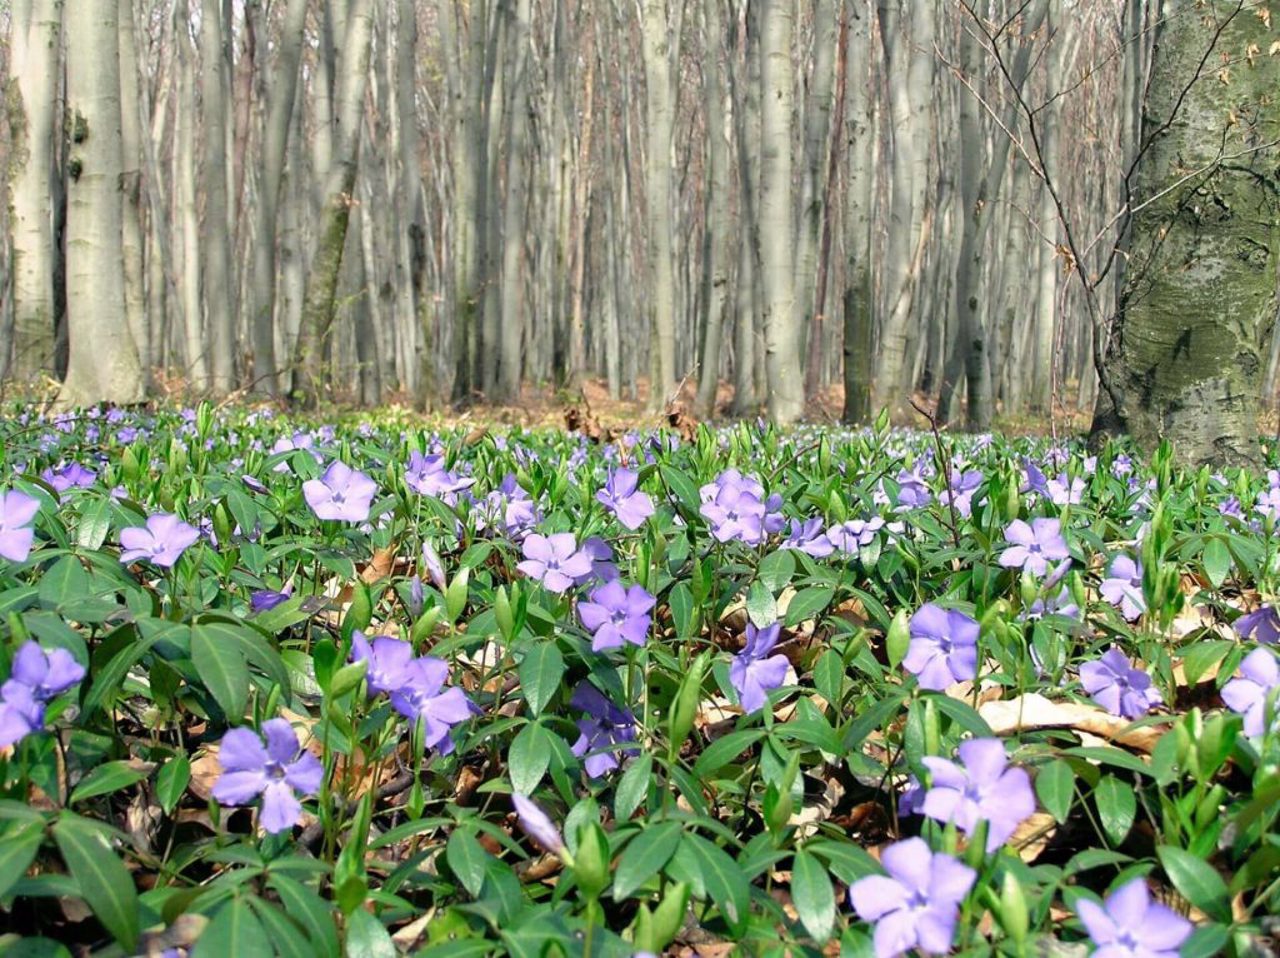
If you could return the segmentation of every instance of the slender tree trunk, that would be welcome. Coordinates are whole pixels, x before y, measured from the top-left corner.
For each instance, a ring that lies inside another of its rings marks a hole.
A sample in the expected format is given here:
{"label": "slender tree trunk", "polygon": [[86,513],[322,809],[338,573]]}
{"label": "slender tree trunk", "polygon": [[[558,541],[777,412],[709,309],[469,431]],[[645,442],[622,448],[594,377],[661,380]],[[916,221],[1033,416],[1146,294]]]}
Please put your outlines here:
{"label": "slender tree trunk", "polygon": [[122,211],[119,184],[123,169],[120,90],[118,5],[115,0],[82,0],[67,25],[67,109],[72,120],[67,225],[67,299],[70,354],[67,374],[58,397],[58,405],[65,408],[100,402],[130,404],[143,400],[144,379],[125,310],[124,273],[121,251]]}
{"label": "slender tree trunk", "polygon": [[646,185],[647,245],[651,342],[649,407],[659,410],[675,388],[675,309],[676,297],[673,246],[672,152],[675,117],[675,108],[671,56],[672,41],[667,0],[643,0],[643,56],[646,82],[647,126]]}
{"label": "slender tree trunk", "polygon": [[174,195],[176,236],[175,243],[181,250],[179,269],[183,330],[185,379],[194,391],[207,389],[209,364],[204,330],[201,294],[200,235],[197,195],[195,64],[194,53],[189,37],[190,10],[188,0],[178,0],[174,10],[174,41],[178,48],[179,74],[176,144],[174,155]]}
{"label": "slender tree trunk", "polygon": [[59,38],[63,9],[63,0],[15,0],[11,13],[11,80],[7,100],[11,150],[8,162],[11,177],[14,331],[15,356],[11,375],[21,383],[30,383],[43,374],[53,374],[55,342],[54,145],[53,139],[59,71]]}
{"label": "slender tree trunk", "polygon": [[203,270],[211,389],[218,394],[225,394],[235,386],[235,304],[236,291],[231,255],[231,240],[228,230],[227,159],[226,144],[227,114],[224,81],[222,0],[203,0],[200,34],[202,116],[204,121],[202,179],[205,200],[204,219]]}
{"label": "slender tree trunk", "polygon": [[756,387],[756,350],[759,304],[759,257],[758,206],[760,165],[755,156],[760,137],[759,71],[760,67],[758,9],[755,13],[749,3],[744,3],[739,31],[741,59],[736,53],[729,58],[739,183],[739,253],[735,302],[734,396],[732,414],[741,417],[757,414],[760,394]]}
{"label": "slender tree trunk", "polygon": [[720,375],[724,320],[729,298],[730,265],[729,174],[729,147],[731,136],[726,109],[727,89],[719,66],[721,45],[726,29],[723,14],[723,0],[706,0],[705,8],[708,51],[704,63],[705,76],[704,87],[708,142],[706,154],[707,226],[705,246],[707,250],[707,311],[698,389],[695,408],[698,416],[705,419],[713,416]]}
{"label": "slender tree trunk", "polygon": [[846,242],[847,257],[843,301],[843,361],[844,405],[842,418],[848,423],[865,423],[872,416],[872,379],[874,362],[873,273],[871,261],[874,201],[876,130],[871,62],[871,12],[864,2],[854,13],[850,42],[851,77],[850,87],[849,136],[852,141],[846,216],[848,231]]}
{"label": "slender tree trunk", "polygon": [[502,318],[499,371],[494,397],[502,402],[518,399],[521,384],[524,320],[528,310],[524,295],[524,261],[525,227],[529,198],[526,191],[529,142],[529,55],[531,20],[531,0],[515,0],[508,28],[508,71],[511,98],[508,120],[507,172],[503,219]]}

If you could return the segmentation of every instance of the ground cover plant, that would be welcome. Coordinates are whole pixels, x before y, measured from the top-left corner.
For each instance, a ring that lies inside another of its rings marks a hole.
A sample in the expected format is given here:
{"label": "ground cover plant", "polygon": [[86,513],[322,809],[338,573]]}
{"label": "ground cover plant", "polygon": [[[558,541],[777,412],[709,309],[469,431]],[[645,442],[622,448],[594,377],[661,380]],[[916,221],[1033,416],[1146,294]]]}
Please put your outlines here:
{"label": "ground cover plant", "polygon": [[0,427],[0,619],[6,628],[0,672],[0,954],[395,955],[870,954],[1265,955],[1280,911],[1280,740],[1276,719],[1280,472],[1178,470],[1166,447],[1147,460],[1114,445],[1095,454],[1043,440],[940,436],[887,429],[777,431],[762,424],[626,435],[608,444],[561,432],[430,431],[405,422],[306,422],[208,407],[147,415],[103,410],[51,419],[15,414]]}

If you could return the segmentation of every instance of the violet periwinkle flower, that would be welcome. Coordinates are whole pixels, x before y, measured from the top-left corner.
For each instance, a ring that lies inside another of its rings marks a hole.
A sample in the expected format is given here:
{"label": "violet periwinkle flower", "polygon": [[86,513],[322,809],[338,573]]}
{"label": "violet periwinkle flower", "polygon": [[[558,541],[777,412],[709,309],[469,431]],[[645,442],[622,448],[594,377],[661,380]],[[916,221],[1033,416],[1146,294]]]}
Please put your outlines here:
{"label": "violet periwinkle flower", "polygon": [[98,476],[95,472],[77,462],[73,462],[46,469],[40,475],[55,491],[61,493],[72,488],[86,488],[92,485]]}
{"label": "violet periwinkle flower", "polygon": [[637,489],[638,473],[625,468],[620,467],[610,472],[605,487],[596,493],[596,499],[604,505],[617,519],[621,525],[630,530],[638,530],[655,511],[654,505],[650,496]]}
{"label": "violet periwinkle flower", "polygon": [[744,648],[732,661],[729,672],[730,682],[737,693],[744,713],[749,714],[763,707],[767,702],[767,692],[783,685],[789,664],[788,659],[783,655],[769,655],[778,642],[780,631],[780,624],[776,622],[763,629],[757,629],[754,623],[748,622],[746,629],[746,642]]}
{"label": "violet periwinkle flower", "polygon": [[1240,664],[1240,676],[1229,681],[1222,687],[1221,696],[1224,702],[1231,710],[1244,716],[1243,728],[1247,737],[1261,737],[1266,731],[1266,713],[1268,697],[1272,691],[1280,685],[1280,664],[1273,653],[1266,649],[1258,648],[1249,653]]}
{"label": "violet periwinkle flower", "polygon": [[422,547],[423,562],[429,579],[436,588],[443,592],[447,585],[443,563],[438,553],[429,541],[424,541]]}
{"label": "violet periwinkle flower", "polygon": [[119,560],[124,563],[147,560],[158,566],[168,568],[173,566],[184,551],[200,538],[200,531],[173,514],[159,513],[147,518],[145,526],[122,528],[120,535],[122,550]]}
{"label": "violet periwinkle flower", "polygon": [[519,793],[512,793],[511,800],[516,812],[518,822],[527,835],[543,850],[554,855],[562,855],[565,851],[565,845],[559,829],[539,806],[529,798]]}
{"label": "violet periwinkle flower", "polygon": [[859,549],[870,545],[879,531],[886,525],[884,519],[878,516],[868,520],[852,520],[830,527],[826,534],[834,549],[850,556],[856,556]]}
{"label": "violet periwinkle flower", "polygon": [[260,494],[265,494],[269,491],[266,485],[254,476],[248,474],[244,474],[240,476],[242,484],[251,491]]}
{"label": "violet periwinkle flower", "polygon": [[575,578],[591,575],[592,569],[592,559],[587,553],[579,549],[572,533],[556,533],[546,537],[532,532],[525,538],[522,549],[525,559],[517,564],[517,568],[527,576],[539,582],[551,593],[564,593],[573,587]]}
{"label": "violet periwinkle flower", "polygon": [[918,471],[903,470],[898,475],[897,479],[899,486],[897,501],[898,509],[902,510],[927,506],[932,497],[922,475]]}
{"label": "violet periwinkle flower", "polygon": [[591,559],[591,570],[587,575],[574,577],[575,585],[581,586],[595,580],[605,583],[620,579],[620,572],[613,558],[613,550],[605,540],[598,536],[592,536],[583,541],[579,549]]}
{"label": "violet periwinkle flower", "polygon": [[518,541],[530,531],[539,520],[540,514],[535,504],[524,489],[518,485],[515,474],[506,474],[498,490],[489,493],[477,506],[478,514],[477,529],[496,527],[511,540]]}
{"label": "violet periwinkle flower", "polygon": [[577,723],[580,734],[570,751],[580,759],[585,756],[584,767],[589,777],[597,778],[619,767],[618,753],[638,753],[634,716],[631,711],[614,705],[597,688],[583,681],[575,690],[569,703],[572,707],[583,711],[585,715]]}
{"label": "violet periwinkle flower", "polygon": [[378,488],[374,480],[360,471],[355,470],[339,460],[334,460],[320,478],[308,480],[303,483],[304,499],[318,519],[352,522],[365,522],[369,517],[371,505]]}
{"label": "violet periwinkle flower", "polygon": [[1024,459],[1023,463],[1025,479],[1019,490],[1024,493],[1034,493],[1049,498],[1048,480],[1039,467],[1028,459]]}
{"label": "violet periwinkle flower", "polygon": [[1239,616],[1233,624],[1234,629],[1242,638],[1251,639],[1262,644],[1275,644],[1280,638],[1280,614],[1272,605],[1264,604],[1255,611]]}
{"label": "violet periwinkle flower", "polygon": [[1161,693],[1154,686],[1151,678],[1145,671],[1133,667],[1129,659],[1118,649],[1112,648],[1096,661],[1084,663],[1079,670],[1082,687],[1090,694],[1094,701],[1111,713],[1130,719],[1137,719],[1162,702]]}
{"label": "violet periwinkle flower", "polygon": [[1019,519],[1013,520],[1004,530],[1005,539],[1012,544],[999,557],[999,564],[1006,568],[1020,568],[1034,576],[1043,577],[1050,563],[1069,558],[1067,545],[1061,533],[1060,519],[1055,518],[1035,518],[1030,525]]}
{"label": "violet periwinkle flower", "polygon": [[981,471],[970,470],[953,474],[950,488],[941,492],[938,497],[940,503],[944,506],[950,506],[953,501],[957,512],[961,517],[968,519],[971,515],[972,509],[972,499],[984,477]]}
{"label": "violet periwinkle flower", "polygon": [[43,728],[46,703],[82,680],[87,672],[66,649],[56,648],[46,653],[36,641],[29,640],[20,646],[13,660],[10,676],[0,687],[0,747],[11,746],[26,736]]}
{"label": "violet periwinkle flower", "polygon": [[814,517],[807,520],[791,519],[787,538],[780,544],[780,548],[797,550],[815,558],[823,558],[832,554],[836,549],[823,529],[824,523],[822,517]]}
{"label": "violet periwinkle flower", "polygon": [[[424,656],[412,660],[405,665],[400,684],[391,693],[391,703],[398,712],[414,722],[422,722],[424,731],[423,748],[437,748],[440,754],[449,754],[454,746],[449,734],[452,728],[480,712],[459,687],[443,688],[448,675],[448,664],[439,658]],[[391,661],[387,660],[385,676],[388,681],[396,681],[391,671]]]}
{"label": "violet periwinkle flower", "polygon": [[440,499],[450,505],[456,504],[458,493],[470,488],[476,482],[473,478],[461,476],[457,473],[446,470],[443,456],[438,454],[424,456],[421,452],[413,451],[405,471],[404,476],[406,484],[417,493]]}
{"label": "violet periwinkle flower", "polygon": [[286,586],[281,591],[259,590],[252,592],[250,596],[250,607],[252,613],[259,613],[271,610],[282,604],[291,598],[292,590],[291,586]]}
{"label": "violet periwinkle flower", "polygon": [[246,805],[261,794],[262,800],[259,822],[267,832],[276,833],[288,830],[299,821],[302,809],[297,794],[312,795],[319,791],[323,777],[323,766],[317,757],[301,748],[296,732],[287,720],[275,717],[262,724],[265,741],[248,728],[230,729],[222,739],[217,759],[223,771],[212,787],[211,794],[222,805]]}
{"label": "violet periwinkle flower", "polygon": [[1152,902],[1145,880],[1138,876],[1106,896],[1103,906],[1082,897],[1076,905],[1079,917],[1096,947],[1094,958],[1178,958],[1181,945],[1192,934],[1193,926],[1190,922],[1163,904]]}
{"label": "violet periwinkle flower", "polygon": [[[713,538],[722,543],[738,540],[748,545],[758,545],[764,538],[765,505],[751,489],[743,485],[733,482],[721,484],[712,484],[713,498],[703,500],[699,512],[709,522]],[[703,486],[704,495],[709,486]]]}
{"label": "violet periwinkle flower", "polygon": [[910,643],[902,664],[907,671],[917,676],[921,688],[940,692],[954,683],[975,678],[977,670],[977,641],[979,634],[979,623],[961,611],[945,609],[933,603],[927,603],[914,613],[909,622]]}
{"label": "violet periwinkle flower", "polygon": [[1143,591],[1143,572],[1141,564],[1127,555],[1117,555],[1109,567],[1107,578],[1102,581],[1099,588],[1102,596],[1109,603],[1120,608],[1125,618],[1131,621],[1136,619],[1146,611],[1146,603]]}
{"label": "violet periwinkle flower", "polygon": [[913,837],[884,848],[880,861],[889,875],[871,875],[855,881],[849,888],[850,903],[861,919],[876,924],[873,939],[876,958],[893,958],[914,949],[930,954],[945,954],[951,950],[960,904],[968,894],[976,878],[974,870],[946,854],[932,852],[924,839]]}
{"label": "violet periwinkle flower", "polygon": [[615,580],[593,590],[588,601],[579,601],[578,612],[583,625],[593,636],[592,649],[597,652],[622,647],[626,642],[638,647],[645,645],[652,622],[651,612],[656,602],[655,598],[638,584],[625,588],[620,581]]}
{"label": "violet periwinkle flower", "polygon": [[931,772],[932,782],[921,807],[923,815],[944,823],[952,822],[967,835],[972,836],[981,821],[988,822],[986,851],[991,852],[1003,845],[1013,834],[1019,825],[1035,812],[1036,803],[1029,776],[1023,768],[1008,768],[1004,744],[998,739],[973,739],[962,742],[957,750],[963,766],[939,757],[927,756],[921,760]]}
{"label": "violet periwinkle flower", "polygon": [[1048,480],[1047,491],[1048,497],[1055,505],[1062,506],[1079,504],[1082,500],[1086,482],[1081,478],[1069,479],[1067,473],[1063,472],[1055,479]]}
{"label": "violet periwinkle flower", "polygon": [[[270,456],[286,452],[303,449],[308,450],[316,461],[320,461],[319,455],[313,451],[314,440],[312,436],[299,431],[294,433],[291,437],[281,437],[276,440],[269,451]],[[285,473],[290,471],[290,467],[287,461],[281,461],[272,468],[275,473]]]}
{"label": "violet periwinkle flower", "polygon": [[34,531],[31,525],[39,509],[39,500],[18,490],[11,490],[0,496],[0,555],[13,562],[24,562],[29,555],[34,539]]}
{"label": "violet periwinkle flower", "polygon": [[361,630],[354,630],[352,636],[351,662],[367,662],[365,677],[369,697],[380,693],[391,694],[402,688],[410,676],[409,665],[414,659],[412,646],[408,642],[386,636],[373,636],[371,640]]}
{"label": "violet periwinkle flower", "polygon": [[1255,510],[1265,519],[1275,520],[1280,517],[1280,488],[1273,487],[1258,496],[1255,505]]}

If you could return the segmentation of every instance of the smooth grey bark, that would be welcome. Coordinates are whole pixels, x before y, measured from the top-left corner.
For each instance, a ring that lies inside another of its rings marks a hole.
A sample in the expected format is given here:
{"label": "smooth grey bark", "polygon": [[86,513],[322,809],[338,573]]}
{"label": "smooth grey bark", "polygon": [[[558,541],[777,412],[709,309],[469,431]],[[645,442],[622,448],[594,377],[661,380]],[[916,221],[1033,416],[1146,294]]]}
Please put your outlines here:
{"label": "smooth grey bark", "polygon": [[1180,461],[1190,464],[1256,464],[1261,459],[1256,440],[1256,418],[1263,361],[1276,317],[1276,270],[1280,244],[1280,105],[1274,94],[1280,82],[1280,59],[1264,56],[1233,66],[1225,77],[1219,71],[1217,51],[1265,50],[1272,38],[1264,22],[1239,3],[1211,0],[1194,13],[1185,0],[1164,0],[1144,113],[1144,146],[1134,180],[1138,208],[1131,222],[1131,247],[1125,284],[1107,352],[1108,388],[1100,393],[1092,433],[1127,432],[1147,450],[1166,438]]}
{"label": "smooth grey bark", "polygon": [[144,275],[144,245],[142,219],[143,166],[143,122],[138,76],[139,71],[133,1],[121,3],[119,14],[119,51],[120,59],[122,152],[124,167],[120,183],[122,198],[122,253],[126,314],[142,367],[145,387],[150,381],[151,317],[148,312]]}
{"label": "smooth grey bark", "polygon": [[11,186],[11,221],[13,285],[14,359],[10,374],[19,382],[30,383],[43,374],[53,374],[55,341],[54,150],[53,138],[60,58],[60,35],[63,11],[63,0],[15,0],[11,11],[10,56],[11,81],[6,98],[11,147],[8,163]]}
{"label": "smooth grey bark", "polygon": [[203,289],[210,376],[209,386],[217,394],[225,394],[235,386],[235,306],[236,292],[228,226],[227,154],[226,145],[227,126],[222,0],[203,0],[200,31],[201,95],[203,126],[201,176],[204,198]]}
{"label": "smooth grey bark", "polygon": [[793,104],[791,41],[794,24],[794,0],[760,0],[762,9],[761,67],[761,191],[760,214],[763,308],[766,343],[767,407],[771,420],[784,426],[800,419],[804,412],[803,379],[800,358],[800,331],[796,319],[792,238],[795,234],[791,194],[792,176],[790,123]]}
{"label": "smooth grey bark", "polygon": [[323,387],[323,354],[333,324],[335,301],[357,172],[360,129],[368,74],[372,31],[371,0],[352,0],[346,19],[346,30],[342,46],[332,162],[326,181],[326,200],[318,227],[317,246],[311,265],[294,362],[293,399],[304,407],[315,407]]}
{"label": "smooth grey bark", "polygon": [[706,317],[695,407],[696,414],[704,419],[714,416],[721,366],[724,321],[729,299],[730,265],[729,169],[730,115],[726,107],[727,89],[720,67],[720,48],[726,29],[723,14],[723,0],[706,0],[704,7],[708,53],[704,67],[704,100],[707,120],[706,173],[706,208],[707,224],[704,244],[706,264]]}
{"label": "smooth grey bark", "polygon": [[279,389],[274,326],[276,291],[278,210],[287,153],[287,144],[297,92],[302,45],[306,20],[307,0],[288,0],[271,80],[267,90],[266,118],[262,129],[262,150],[259,168],[258,193],[254,209],[255,225],[248,316],[253,352],[252,382],[256,389],[268,395],[276,395]]}
{"label": "smooth grey bark", "polygon": [[529,51],[532,14],[530,0],[515,0],[509,8],[507,66],[510,89],[510,108],[508,114],[507,164],[503,219],[502,323],[499,347],[498,375],[493,396],[500,401],[514,400],[520,395],[524,320],[528,309],[523,295],[525,228],[528,199],[526,188],[529,141]]}
{"label": "smooth grey bark", "polygon": [[651,337],[649,407],[660,410],[675,387],[675,308],[676,298],[673,243],[672,151],[675,119],[675,95],[671,57],[672,37],[667,0],[643,0],[642,36],[646,92],[647,136],[645,164],[645,187],[647,254],[647,267],[649,279],[648,305]]}
{"label": "smooth grey bark", "polygon": [[118,3],[114,0],[82,0],[67,24],[67,108],[71,121],[67,225],[67,314],[69,357],[67,374],[56,400],[61,409],[104,402],[122,405],[137,403],[144,397],[143,374],[126,313],[121,247],[122,214],[119,184],[123,169],[119,64]]}
{"label": "smooth grey bark", "polygon": [[877,123],[871,59],[871,12],[865,1],[852,6],[848,57],[851,61],[848,103],[848,136],[852,141],[845,216],[846,234],[845,285],[843,295],[843,369],[844,401],[842,417],[846,423],[868,422],[872,415],[872,379],[874,368],[874,293],[871,257],[874,220],[875,149]]}
{"label": "smooth grey bark", "polygon": [[736,52],[728,58],[738,170],[738,264],[735,297],[734,362],[734,395],[731,411],[734,416],[754,415],[758,409],[760,392],[756,388],[756,349],[760,302],[759,287],[759,243],[758,222],[759,164],[755,146],[760,142],[759,59],[759,14],[744,0],[739,18],[740,55]]}
{"label": "smooth grey bark", "polygon": [[183,362],[186,381],[194,391],[207,389],[209,365],[204,330],[201,292],[200,231],[197,198],[195,55],[190,38],[190,0],[179,0],[174,8],[174,42],[177,47],[179,81],[176,111],[177,119],[176,140],[173,159],[174,221],[174,244],[181,252],[178,262],[180,281],[179,295],[183,322]]}

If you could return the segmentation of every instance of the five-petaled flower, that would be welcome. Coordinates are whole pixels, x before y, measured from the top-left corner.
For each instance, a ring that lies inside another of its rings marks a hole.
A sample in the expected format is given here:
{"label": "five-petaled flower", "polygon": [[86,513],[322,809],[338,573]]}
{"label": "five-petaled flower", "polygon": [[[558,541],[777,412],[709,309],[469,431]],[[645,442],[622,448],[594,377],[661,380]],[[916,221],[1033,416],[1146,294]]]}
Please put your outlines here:
{"label": "five-petaled flower", "polygon": [[1035,518],[1030,525],[1019,519],[1013,520],[1004,530],[1005,539],[1011,544],[999,557],[999,565],[1008,568],[1019,568],[1038,577],[1044,576],[1049,564],[1069,557],[1069,550],[1061,532],[1060,520],[1056,518]]}
{"label": "five-petaled flower", "polygon": [[377,484],[368,476],[350,467],[339,460],[335,460],[327,468],[320,478],[307,480],[303,485],[303,495],[312,512],[320,519],[353,522],[363,522],[368,520],[373,499],[377,492]]}
{"label": "five-petaled flower", "polygon": [[982,820],[988,823],[986,850],[991,853],[1009,839],[1020,824],[1034,813],[1036,804],[1029,776],[1022,768],[1008,768],[1004,744],[998,739],[973,739],[962,742],[958,748],[961,765],[939,757],[927,756],[921,759],[931,773],[931,786],[924,797],[921,810],[924,815],[941,822],[952,822],[967,835],[972,835]]}
{"label": "five-petaled flower", "polygon": [[977,641],[979,634],[979,622],[959,611],[944,609],[932,603],[926,603],[912,616],[909,623],[910,641],[902,666],[917,677],[921,688],[941,692],[953,683],[975,678],[977,667]]}
{"label": "five-petaled flower", "polygon": [[440,754],[450,754],[454,746],[449,733],[453,727],[469,719],[479,711],[459,687],[443,688],[448,675],[448,664],[440,658],[425,656],[414,659],[404,666],[404,673],[399,685],[391,693],[391,703],[401,714],[413,721],[423,723],[423,748],[437,748]]}
{"label": "five-petaled flower", "polygon": [[790,663],[784,655],[769,655],[779,639],[780,623],[774,623],[763,629],[758,629],[749,621],[746,628],[746,642],[742,651],[734,657],[729,670],[730,681],[738,695],[744,713],[750,714],[766,704],[768,691],[782,686]]}
{"label": "five-petaled flower", "polygon": [[946,854],[933,852],[922,838],[913,837],[884,848],[880,859],[888,875],[871,875],[855,881],[849,888],[850,903],[861,919],[875,924],[874,947],[876,958],[893,958],[914,949],[930,954],[943,954],[951,950],[960,903],[965,899],[976,878],[974,870]]}
{"label": "five-petaled flower", "polygon": [[1129,659],[1118,649],[1112,648],[1097,660],[1085,663],[1079,669],[1081,684],[1096,702],[1113,714],[1132,719],[1138,718],[1162,702],[1161,693],[1154,686],[1151,678],[1145,671],[1133,667]]}
{"label": "five-petaled flower", "polygon": [[247,804],[261,794],[262,798],[260,824],[267,832],[276,833],[288,830],[299,821],[302,808],[296,793],[312,795],[319,791],[323,776],[323,766],[317,757],[301,749],[297,735],[288,720],[275,718],[262,723],[264,740],[247,728],[230,729],[223,737],[217,758],[223,772],[213,785],[212,795],[221,804],[231,806]]}
{"label": "five-petaled flower", "polygon": [[[1247,737],[1261,737],[1266,731],[1267,700],[1271,692],[1280,685],[1280,665],[1274,653],[1266,649],[1258,648],[1249,653],[1240,664],[1240,676],[1229,681],[1224,685],[1220,693],[1224,702],[1231,710],[1244,716],[1243,728]],[[1275,712],[1277,706],[1273,704],[1273,725]]]}
{"label": "five-petaled flower", "polygon": [[532,532],[525,539],[522,547],[525,560],[518,563],[517,568],[529,577],[538,581],[550,592],[561,593],[568,591],[579,577],[589,576],[592,571],[592,558],[585,551],[579,550],[573,533],[556,533],[546,537]]}
{"label": "five-petaled flower", "polygon": [[172,567],[184,551],[200,538],[199,530],[172,514],[159,513],[148,517],[144,527],[129,527],[121,530],[120,537],[122,549],[120,561],[126,563],[147,560],[160,567]]}
{"label": "five-petaled flower", "polygon": [[18,490],[11,490],[0,496],[0,556],[14,562],[24,562],[30,553],[34,538],[34,531],[31,524],[40,507],[38,500]]}
{"label": "five-petaled flower", "polygon": [[586,713],[577,723],[580,734],[570,751],[579,758],[585,757],[584,766],[589,777],[597,778],[618,767],[619,761],[616,752],[631,753],[638,752],[634,715],[628,710],[614,705],[602,693],[589,683],[583,682],[575,690],[570,701],[571,706]]}
{"label": "five-petaled flower", "polygon": [[626,642],[639,647],[645,644],[652,621],[651,611],[657,600],[639,584],[625,588],[618,579],[592,590],[589,601],[579,601],[578,612],[583,624],[593,635],[592,647],[595,652],[622,647]]}
{"label": "five-petaled flower", "polygon": [[1099,589],[1102,596],[1109,603],[1120,608],[1125,618],[1131,621],[1137,619],[1146,609],[1146,603],[1143,591],[1143,571],[1141,563],[1124,554],[1115,557],[1110,566],[1107,577],[1101,582]]}
{"label": "five-petaled flower", "polygon": [[656,511],[650,495],[637,490],[638,474],[631,470],[620,467],[609,474],[605,487],[596,493],[596,497],[618,520],[621,525],[630,530],[637,530]]}
{"label": "five-petaled flower", "polygon": [[1262,605],[1255,611],[1239,616],[1233,624],[1235,631],[1244,638],[1251,638],[1262,644],[1276,644],[1280,639],[1280,613],[1272,605]]}
{"label": "five-petaled flower", "polygon": [[32,639],[20,646],[13,660],[10,676],[0,687],[0,747],[12,745],[26,736],[43,728],[46,703],[82,680],[87,672],[66,649],[57,648],[46,652]]}
{"label": "five-petaled flower", "polygon": [[1152,902],[1144,879],[1139,876],[1107,895],[1103,906],[1082,897],[1076,906],[1079,917],[1095,946],[1094,958],[1178,958],[1180,947],[1193,931],[1192,923],[1164,905]]}

